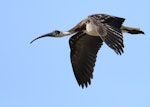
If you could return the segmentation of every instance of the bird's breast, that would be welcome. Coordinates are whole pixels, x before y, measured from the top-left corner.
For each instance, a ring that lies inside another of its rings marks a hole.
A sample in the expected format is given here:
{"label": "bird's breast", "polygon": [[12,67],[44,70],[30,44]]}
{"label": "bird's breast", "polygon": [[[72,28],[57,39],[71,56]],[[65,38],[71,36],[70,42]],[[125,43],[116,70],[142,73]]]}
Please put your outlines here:
{"label": "bird's breast", "polygon": [[99,35],[96,30],[96,26],[94,24],[88,23],[87,22],[86,27],[85,33],[89,34],[87,35],[95,36],[99,36]]}

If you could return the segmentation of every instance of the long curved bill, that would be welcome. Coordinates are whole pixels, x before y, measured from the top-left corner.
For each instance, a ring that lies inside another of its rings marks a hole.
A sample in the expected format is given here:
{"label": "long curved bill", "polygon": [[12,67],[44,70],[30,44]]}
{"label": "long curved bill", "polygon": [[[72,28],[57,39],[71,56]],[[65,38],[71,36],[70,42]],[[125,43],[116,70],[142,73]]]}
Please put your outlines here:
{"label": "long curved bill", "polygon": [[45,37],[54,37],[52,33],[49,33],[45,34],[36,38],[30,42],[30,44],[37,40],[38,39]]}

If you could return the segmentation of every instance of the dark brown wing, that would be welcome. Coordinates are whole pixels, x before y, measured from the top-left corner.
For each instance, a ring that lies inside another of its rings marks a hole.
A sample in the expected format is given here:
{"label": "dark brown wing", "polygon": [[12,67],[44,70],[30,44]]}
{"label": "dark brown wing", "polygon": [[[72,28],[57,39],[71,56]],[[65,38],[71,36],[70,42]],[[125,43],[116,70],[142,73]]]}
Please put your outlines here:
{"label": "dark brown wing", "polygon": [[79,22],[79,23],[69,30],[67,31],[73,33],[74,33],[79,31],[87,29],[85,28],[86,26],[86,22],[89,20],[87,18],[83,20]]}
{"label": "dark brown wing", "polygon": [[74,73],[74,74],[79,85],[80,86],[81,84],[82,88],[85,86],[87,87],[91,82],[91,80],[90,80],[93,76],[93,74],[92,73],[95,65],[97,53],[102,44],[102,41],[100,37],[92,36],[90,36],[84,33],[80,32],[76,34],[70,38],[69,42],[71,50],[71,61]]}
{"label": "dark brown wing", "polygon": [[123,37],[120,29],[125,19],[123,18],[102,14],[98,14],[100,15],[93,15],[89,16],[89,19],[95,24],[97,29],[96,29],[98,33],[99,33],[102,40],[111,48],[118,54],[119,54],[123,53],[124,44],[123,43]]}

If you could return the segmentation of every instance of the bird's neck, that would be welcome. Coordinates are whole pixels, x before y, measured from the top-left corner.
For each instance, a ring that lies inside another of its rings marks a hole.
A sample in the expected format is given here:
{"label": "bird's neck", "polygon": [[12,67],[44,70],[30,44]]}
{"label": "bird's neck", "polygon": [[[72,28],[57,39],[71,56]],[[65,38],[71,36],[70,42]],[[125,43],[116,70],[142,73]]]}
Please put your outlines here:
{"label": "bird's neck", "polygon": [[61,33],[63,34],[61,35],[66,36],[72,34],[71,32],[65,31]]}

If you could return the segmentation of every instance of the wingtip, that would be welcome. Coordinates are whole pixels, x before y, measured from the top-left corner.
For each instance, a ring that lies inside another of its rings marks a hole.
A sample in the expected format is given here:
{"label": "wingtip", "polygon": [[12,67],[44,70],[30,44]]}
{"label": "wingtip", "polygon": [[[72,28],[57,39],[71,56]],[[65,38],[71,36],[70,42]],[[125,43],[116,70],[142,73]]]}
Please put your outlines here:
{"label": "wingtip", "polygon": [[91,85],[91,80],[85,83],[81,83],[78,85],[82,87],[82,89],[89,87],[87,86],[90,85]]}

